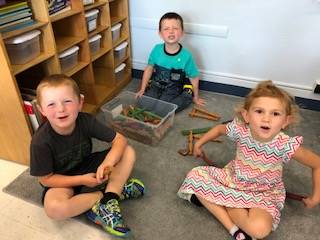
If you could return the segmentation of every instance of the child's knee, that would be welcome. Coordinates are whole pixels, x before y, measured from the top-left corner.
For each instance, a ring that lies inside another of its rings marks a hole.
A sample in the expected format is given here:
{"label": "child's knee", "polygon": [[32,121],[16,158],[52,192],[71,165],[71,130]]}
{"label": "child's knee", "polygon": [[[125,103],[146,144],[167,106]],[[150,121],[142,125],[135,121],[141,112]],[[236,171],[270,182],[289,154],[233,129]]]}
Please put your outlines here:
{"label": "child's knee", "polygon": [[257,219],[251,224],[251,228],[250,235],[253,237],[259,239],[263,239],[268,236],[271,232],[272,228],[272,222],[267,219],[259,218],[261,219]]}
{"label": "child's knee", "polygon": [[67,218],[68,218],[68,214],[69,206],[68,206],[61,201],[53,200],[49,202],[46,202],[44,208],[47,216],[52,219],[57,220],[63,220]]}

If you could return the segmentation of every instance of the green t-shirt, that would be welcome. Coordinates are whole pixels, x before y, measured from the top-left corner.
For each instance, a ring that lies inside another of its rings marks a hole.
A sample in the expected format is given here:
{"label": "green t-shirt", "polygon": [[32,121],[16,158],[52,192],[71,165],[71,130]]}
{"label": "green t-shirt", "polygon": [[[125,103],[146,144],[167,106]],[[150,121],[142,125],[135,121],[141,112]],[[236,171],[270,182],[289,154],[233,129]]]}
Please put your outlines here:
{"label": "green t-shirt", "polygon": [[169,69],[183,70],[182,71],[186,73],[186,77],[191,78],[197,77],[199,74],[199,72],[195,63],[192,56],[191,52],[185,48],[181,46],[180,50],[176,53],[174,54],[170,54],[165,51],[165,48],[164,43],[160,43],[162,44],[157,44],[153,49],[149,57],[148,64],[153,66],[156,65]]}

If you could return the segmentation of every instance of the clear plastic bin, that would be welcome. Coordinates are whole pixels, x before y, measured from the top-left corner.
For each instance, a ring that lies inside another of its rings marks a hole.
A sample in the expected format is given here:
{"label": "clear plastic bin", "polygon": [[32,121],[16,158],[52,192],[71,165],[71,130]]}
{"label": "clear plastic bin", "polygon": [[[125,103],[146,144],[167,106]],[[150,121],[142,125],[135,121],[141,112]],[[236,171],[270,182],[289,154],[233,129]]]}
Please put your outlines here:
{"label": "clear plastic bin", "polygon": [[40,36],[41,32],[38,30],[35,30],[31,31],[13,38],[9,39],[5,41],[5,44],[11,64],[24,64],[32,60],[37,57],[40,53]]}
{"label": "clear plastic bin", "polygon": [[125,63],[121,63],[115,70],[115,77],[117,81],[122,81],[120,80],[124,79],[125,74],[125,70],[126,64]]}
{"label": "clear plastic bin", "polygon": [[91,10],[85,13],[85,17],[87,22],[87,28],[88,32],[90,32],[96,29],[97,27],[97,20],[99,11],[98,9],[94,9],[92,10]]}
{"label": "clear plastic bin", "polygon": [[75,66],[78,62],[78,54],[79,48],[78,46],[74,46],[66,50],[59,54],[59,58],[62,71],[63,72],[67,71]]}
{"label": "clear plastic bin", "polygon": [[124,41],[126,42],[123,42],[114,49],[114,53],[115,61],[118,62],[124,59],[126,55],[127,45],[128,47],[128,42]]}
{"label": "clear plastic bin", "polygon": [[120,38],[121,28],[122,24],[120,23],[117,24],[113,26],[112,26],[111,30],[112,34],[112,41],[115,42]]}
{"label": "clear plastic bin", "polygon": [[[105,121],[108,126],[121,133],[128,137],[148,145],[156,145],[164,136],[168,131],[173,124],[174,121],[175,111],[177,109],[177,105],[149,97],[145,96],[138,98],[135,97],[135,93],[127,91],[124,91],[110,101],[103,105],[101,109],[105,117]],[[140,121],[130,117],[125,116],[121,114],[122,110],[126,108],[130,105],[153,113],[159,116],[161,119],[159,123],[155,125],[147,122]]]}
{"label": "clear plastic bin", "polygon": [[99,34],[98,34],[94,36],[89,39],[90,50],[92,55],[97,53],[100,49],[100,43],[102,36]]}

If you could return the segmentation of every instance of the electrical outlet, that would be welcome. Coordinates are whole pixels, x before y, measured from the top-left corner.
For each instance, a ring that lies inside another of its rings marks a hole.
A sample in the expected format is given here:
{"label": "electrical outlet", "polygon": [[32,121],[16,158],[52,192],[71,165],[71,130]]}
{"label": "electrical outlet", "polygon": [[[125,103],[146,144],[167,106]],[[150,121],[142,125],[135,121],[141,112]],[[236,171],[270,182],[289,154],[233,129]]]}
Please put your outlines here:
{"label": "electrical outlet", "polygon": [[315,84],[314,91],[314,93],[318,93],[319,95],[320,91],[320,80],[317,80]]}

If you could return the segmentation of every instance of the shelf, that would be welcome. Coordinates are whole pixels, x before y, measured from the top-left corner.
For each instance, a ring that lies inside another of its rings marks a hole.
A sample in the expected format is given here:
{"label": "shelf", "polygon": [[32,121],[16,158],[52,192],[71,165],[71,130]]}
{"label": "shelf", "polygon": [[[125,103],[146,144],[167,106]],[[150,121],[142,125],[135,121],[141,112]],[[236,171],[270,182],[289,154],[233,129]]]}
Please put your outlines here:
{"label": "shelf", "polygon": [[97,106],[92,104],[86,103],[83,104],[82,112],[92,113],[95,114],[97,110]]}
{"label": "shelf", "polygon": [[105,0],[102,0],[98,1],[94,3],[89,5],[85,5],[84,7],[85,11],[91,10],[91,9],[95,8],[99,8],[99,7],[104,5],[108,3],[109,2]]}
{"label": "shelf", "polygon": [[53,54],[43,53],[42,51],[38,57],[33,60],[30,61],[24,64],[20,65],[11,65],[12,70],[14,75],[18,74],[46,60],[55,55]]}
{"label": "shelf", "polygon": [[[122,90],[124,86],[131,81],[131,53],[128,8],[128,0],[95,0],[93,4],[83,6],[82,0],[70,0],[71,9],[49,17],[47,8],[48,4],[47,0],[29,0],[35,22],[34,24],[11,32],[0,34],[0,60],[1,64],[0,79],[1,86],[0,93],[3,99],[0,103],[0,109],[7,114],[0,117],[0,131],[7,137],[0,139],[0,158],[28,165],[30,164],[30,143],[33,132],[32,126],[23,105],[21,89],[26,88],[36,89],[40,81],[48,75],[64,73],[74,79],[79,86],[81,92],[84,96],[84,102],[82,111],[95,114],[99,111],[100,107]],[[40,55],[25,64],[17,65],[11,65],[5,45],[5,40],[21,35],[35,29],[40,30]],[[63,73],[59,58],[60,53],[75,45],[79,46],[76,66]],[[91,32],[87,32],[87,20],[85,16],[85,12],[94,9],[99,9],[97,21],[97,28]],[[124,41],[129,42],[126,54],[120,61],[115,60],[114,47]],[[101,34],[99,51],[93,55],[90,51],[89,38],[97,34]],[[121,22],[122,26],[119,39],[114,44],[112,40],[111,26]],[[122,75],[115,74],[115,68],[122,62],[127,65]]]}
{"label": "shelf", "polygon": [[111,20],[111,24],[112,26],[126,19],[128,17],[124,16],[114,16],[116,17],[112,17]]}
{"label": "shelf", "polygon": [[75,45],[86,39],[84,37],[68,36],[58,36],[56,39],[57,52],[60,53],[65,50]]}
{"label": "shelf", "polygon": [[36,29],[40,28],[47,25],[49,23],[47,22],[40,22],[38,21],[32,25],[25,27],[21,29],[16,30],[4,33],[2,33],[2,38],[3,40],[17,36],[30,31]]}
{"label": "shelf", "polygon": [[88,63],[84,62],[78,62],[76,66],[69,70],[63,73],[66,74],[67,76],[71,76],[73,75],[84,68],[90,64],[87,62]]}
{"label": "shelf", "polygon": [[51,22],[55,22],[66,18],[69,17],[79,14],[83,11],[79,10],[76,10],[72,9],[70,10],[69,10],[53,16],[50,16],[50,18]]}

